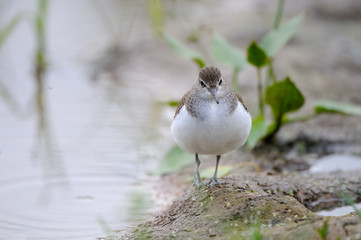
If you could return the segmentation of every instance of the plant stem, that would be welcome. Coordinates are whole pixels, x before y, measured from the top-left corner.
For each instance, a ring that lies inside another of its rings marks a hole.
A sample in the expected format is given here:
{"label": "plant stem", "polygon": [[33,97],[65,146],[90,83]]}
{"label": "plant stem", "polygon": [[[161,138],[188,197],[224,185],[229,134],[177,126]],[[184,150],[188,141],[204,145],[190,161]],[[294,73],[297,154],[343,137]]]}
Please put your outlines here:
{"label": "plant stem", "polygon": [[283,114],[278,115],[280,116],[275,117],[275,124],[271,132],[265,137],[264,141],[268,142],[272,142],[272,141],[277,133],[280,129],[283,122],[282,123],[283,115]]}
{"label": "plant stem", "polygon": [[232,77],[232,87],[235,92],[239,94],[240,94],[240,91],[238,85],[238,77],[239,69],[235,68],[233,68]]}
{"label": "plant stem", "polygon": [[344,190],[343,193],[343,197],[345,201],[346,204],[352,206],[352,207],[354,210],[356,214],[361,220],[361,212],[357,207],[355,204],[355,203],[351,197],[348,191],[346,190]]}
{"label": "plant stem", "polygon": [[[273,29],[278,29],[280,24],[283,12],[284,4],[285,0],[279,0],[276,14],[274,22]],[[273,65],[273,58],[270,57],[268,67],[268,71],[267,84],[271,82],[272,83],[276,82],[277,80],[277,79],[274,72]]]}
{"label": "plant stem", "polygon": [[273,28],[275,29],[279,29],[278,28],[280,24],[283,12],[284,4],[285,0],[279,0],[278,2],[278,6],[275,19]]}
{"label": "plant stem", "polygon": [[268,71],[268,76],[266,85],[270,85],[276,82],[277,80],[277,78],[274,71],[273,66],[273,58],[269,58]]}
{"label": "plant stem", "polygon": [[258,87],[259,106],[259,112],[261,116],[263,116],[264,110],[263,93],[262,83],[261,72],[261,68],[257,68]]}
{"label": "plant stem", "polygon": [[275,123],[273,129],[266,137],[265,140],[267,142],[271,142],[281,127],[281,125],[294,123],[297,122],[306,121],[316,117],[321,114],[314,113],[312,113],[307,115],[295,117],[290,119],[285,119],[283,118],[283,114],[274,119]]}
{"label": "plant stem", "polygon": [[[46,49],[45,30],[47,7],[47,0],[38,0],[38,6],[35,25],[36,41],[37,46],[36,51],[34,62],[35,70],[36,92],[35,96],[38,118],[38,122],[37,131],[39,146],[41,145],[41,141],[44,140],[48,151],[50,145],[50,141],[48,129],[47,113],[46,104],[44,90],[44,86],[46,70]],[[33,149],[37,152],[39,150]]]}
{"label": "plant stem", "polygon": [[151,20],[152,26],[153,24],[153,29],[158,37],[162,37],[164,34],[164,24],[165,26],[164,19],[164,13],[163,9],[162,2],[161,0],[150,0],[148,4],[149,4],[149,12]]}

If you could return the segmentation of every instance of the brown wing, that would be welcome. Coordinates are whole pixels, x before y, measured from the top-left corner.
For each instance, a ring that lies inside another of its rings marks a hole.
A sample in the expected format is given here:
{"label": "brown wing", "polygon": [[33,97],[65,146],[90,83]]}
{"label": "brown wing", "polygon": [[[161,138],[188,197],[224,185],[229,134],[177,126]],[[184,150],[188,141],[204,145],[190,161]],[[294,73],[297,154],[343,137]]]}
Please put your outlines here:
{"label": "brown wing", "polygon": [[233,93],[235,93],[238,100],[243,106],[248,113],[248,110],[243,101],[240,95],[235,92]]}
{"label": "brown wing", "polygon": [[180,111],[183,106],[185,105],[187,96],[189,95],[191,91],[188,91],[181,99],[176,109],[176,111],[173,119],[175,118]]}

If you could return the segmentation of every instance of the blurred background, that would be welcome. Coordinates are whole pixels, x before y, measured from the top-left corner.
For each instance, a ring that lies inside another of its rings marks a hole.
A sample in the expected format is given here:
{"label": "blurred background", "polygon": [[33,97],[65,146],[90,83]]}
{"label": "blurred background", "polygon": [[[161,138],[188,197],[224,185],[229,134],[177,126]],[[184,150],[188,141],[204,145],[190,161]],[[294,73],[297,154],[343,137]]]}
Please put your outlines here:
{"label": "blurred background", "polygon": [[[169,0],[158,1],[132,0],[61,0],[46,1],[24,0],[1,0],[0,5],[0,220],[0,239],[94,239],[127,227],[142,212],[154,211],[167,200],[160,189],[160,177],[148,174],[156,168],[167,151],[174,145],[169,129],[174,111],[166,102],[179,99],[192,85],[198,75],[198,67],[192,62],[176,55],[159,34],[159,28],[203,55],[210,65],[218,65],[227,81],[231,79],[232,69],[215,61],[209,53],[210,36],[214,33],[221,35],[244,52],[251,41],[258,40],[271,28],[278,2],[274,0],[241,1]],[[308,112],[314,98],[326,98],[361,105],[361,35],[360,26],[361,6],[359,1],[297,1],[285,2],[283,18],[287,19],[300,13],[306,13],[305,20],[295,36],[278,56],[274,64],[280,79],[290,74],[308,100],[301,111]],[[361,128],[359,119],[353,117],[345,126],[341,118],[335,117],[333,122],[322,116],[320,120],[286,129],[282,136],[290,137],[302,133],[317,134],[328,139],[338,138],[359,141]],[[255,69],[247,68],[239,74],[239,89],[252,114],[257,110]],[[321,125],[326,126],[326,131],[314,131]],[[339,127],[345,129],[340,135]]]}

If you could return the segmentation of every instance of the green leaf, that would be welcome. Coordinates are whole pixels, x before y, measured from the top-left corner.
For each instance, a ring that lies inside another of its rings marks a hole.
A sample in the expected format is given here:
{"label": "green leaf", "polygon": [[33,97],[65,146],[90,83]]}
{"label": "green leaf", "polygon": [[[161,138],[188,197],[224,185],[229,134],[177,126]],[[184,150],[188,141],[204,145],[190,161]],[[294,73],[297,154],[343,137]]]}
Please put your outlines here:
{"label": "green leaf", "polygon": [[283,115],[283,114],[297,110],[303,105],[305,100],[302,94],[296,86],[288,76],[283,80],[275,83],[267,88],[265,92],[265,102],[271,106],[272,112],[275,118],[281,120]]}
{"label": "green leaf", "polygon": [[177,107],[179,103],[179,101],[175,100],[169,100],[171,101],[163,102],[163,103],[171,107]]}
{"label": "green leaf", "polygon": [[239,49],[232,45],[226,40],[222,37],[218,35],[214,34],[212,37],[211,46],[212,55],[219,61],[230,66],[238,71],[244,69],[247,64],[246,57]]}
{"label": "green leaf", "polygon": [[194,156],[191,154],[187,153],[182,150],[176,145],[175,146],[171,148],[161,162],[157,169],[153,170],[151,173],[155,175],[162,175],[167,173],[176,172],[180,170],[186,166],[194,161]]}
{"label": "green leaf", "polygon": [[252,127],[251,131],[249,135],[246,143],[249,148],[254,148],[258,142],[264,138],[267,135],[270,124],[262,115],[259,115],[252,120]]}
{"label": "green leaf", "polygon": [[182,43],[173,38],[169,36],[165,36],[167,37],[165,38],[168,44],[172,49],[172,50],[180,56],[193,61],[197,64],[199,68],[203,68],[205,66],[205,62],[199,53],[198,53],[182,44]]}
{"label": "green leaf", "polygon": [[291,19],[283,24],[277,29],[272,30],[265,35],[261,40],[260,42],[260,46],[264,49],[269,57],[274,57],[277,52],[289,41],[296,32],[299,27],[301,24],[304,18],[304,14],[303,13]]}
{"label": "green leaf", "polygon": [[356,115],[361,116],[361,106],[359,106],[351,104],[339,102],[327,100],[321,100],[323,101],[319,101],[314,104],[314,109],[315,113],[319,114],[324,113],[335,113],[349,115]]}
{"label": "green leaf", "polygon": [[268,63],[268,58],[266,54],[263,49],[258,46],[256,42],[252,42],[247,51],[247,58],[248,62],[257,67],[257,68],[261,68],[262,67]]}
{"label": "green leaf", "polygon": [[198,57],[194,58],[193,61],[197,64],[199,68],[201,68],[205,67],[205,62],[202,58]]}

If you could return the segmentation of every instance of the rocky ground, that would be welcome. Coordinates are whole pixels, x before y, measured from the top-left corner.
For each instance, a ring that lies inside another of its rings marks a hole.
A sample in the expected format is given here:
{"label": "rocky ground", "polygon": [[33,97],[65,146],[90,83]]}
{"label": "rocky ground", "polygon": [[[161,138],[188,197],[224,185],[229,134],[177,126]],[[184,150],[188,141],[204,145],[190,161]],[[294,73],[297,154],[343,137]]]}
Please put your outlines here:
{"label": "rocky ground", "polygon": [[[153,220],[140,225],[133,232],[122,237],[126,239],[345,239],[359,239],[361,231],[361,217],[353,213],[340,217],[325,217],[318,215],[313,211],[330,208],[344,204],[345,200],[344,192],[348,191],[349,197],[357,202],[361,201],[361,181],[359,173],[347,173],[336,177],[332,174],[316,175],[300,175],[295,173],[284,176],[263,174],[248,174],[222,179],[223,183],[212,187],[206,187],[199,189],[188,189],[185,194],[175,200],[171,206],[164,212],[156,216]],[[327,227],[327,236],[323,238],[319,232]]]}

